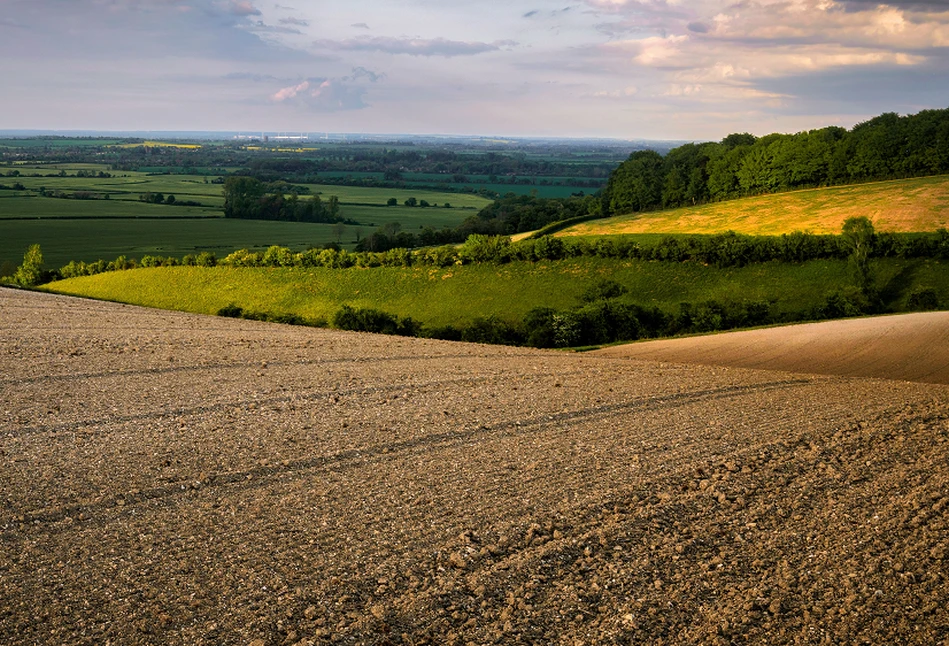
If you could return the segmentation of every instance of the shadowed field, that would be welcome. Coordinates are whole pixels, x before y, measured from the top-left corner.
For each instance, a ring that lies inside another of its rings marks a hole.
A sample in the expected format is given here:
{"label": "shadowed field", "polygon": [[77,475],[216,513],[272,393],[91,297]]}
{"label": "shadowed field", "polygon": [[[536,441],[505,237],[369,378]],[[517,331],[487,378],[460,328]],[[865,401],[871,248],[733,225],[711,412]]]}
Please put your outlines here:
{"label": "shadowed field", "polygon": [[949,451],[949,388],[943,385],[720,368],[336,332],[153,310],[38,293],[0,290],[0,631],[8,644],[571,644],[885,643],[945,645],[949,629]]}

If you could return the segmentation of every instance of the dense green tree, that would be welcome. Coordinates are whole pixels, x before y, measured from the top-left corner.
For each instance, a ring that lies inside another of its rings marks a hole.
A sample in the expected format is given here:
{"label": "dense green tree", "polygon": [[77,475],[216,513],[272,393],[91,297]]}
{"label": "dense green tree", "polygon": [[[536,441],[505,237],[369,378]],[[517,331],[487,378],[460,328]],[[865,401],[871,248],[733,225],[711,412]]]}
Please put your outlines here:
{"label": "dense green tree", "polygon": [[609,212],[614,213],[636,212],[655,208],[660,205],[663,188],[663,157],[652,149],[633,152],[629,158],[618,167],[611,176],[606,189]]}
{"label": "dense green tree", "polygon": [[25,253],[22,264],[17,268],[12,278],[16,284],[26,287],[30,287],[38,285],[43,282],[44,274],[43,266],[44,262],[42,252],[39,244],[32,244]]}

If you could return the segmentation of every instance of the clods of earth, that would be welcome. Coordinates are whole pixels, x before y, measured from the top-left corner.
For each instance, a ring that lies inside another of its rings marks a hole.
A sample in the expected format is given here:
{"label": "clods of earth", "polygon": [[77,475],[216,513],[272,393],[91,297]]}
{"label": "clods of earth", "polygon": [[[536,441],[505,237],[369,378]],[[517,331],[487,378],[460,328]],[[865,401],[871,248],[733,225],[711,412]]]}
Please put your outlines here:
{"label": "clods of earth", "polygon": [[949,385],[706,366],[357,334],[168,312],[20,291],[0,290],[0,634],[6,644],[320,645],[325,644],[949,644]]}

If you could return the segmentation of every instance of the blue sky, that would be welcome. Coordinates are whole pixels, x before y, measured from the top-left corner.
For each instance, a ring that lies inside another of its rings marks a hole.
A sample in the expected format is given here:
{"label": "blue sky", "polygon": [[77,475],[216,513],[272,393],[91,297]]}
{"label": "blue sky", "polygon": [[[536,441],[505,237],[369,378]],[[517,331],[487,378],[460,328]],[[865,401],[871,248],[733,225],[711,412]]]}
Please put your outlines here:
{"label": "blue sky", "polygon": [[454,134],[672,139],[719,139],[731,132],[793,132],[832,124],[847,127],[883,112],[914,113],[927,108],[949,108],[949,1],[879,3],[859,0],[749,0],[740,2],[665,0],[474,0],[466,2],[415,0],[0,0],[0,54],[5,62],[0,129],[217,130]]}

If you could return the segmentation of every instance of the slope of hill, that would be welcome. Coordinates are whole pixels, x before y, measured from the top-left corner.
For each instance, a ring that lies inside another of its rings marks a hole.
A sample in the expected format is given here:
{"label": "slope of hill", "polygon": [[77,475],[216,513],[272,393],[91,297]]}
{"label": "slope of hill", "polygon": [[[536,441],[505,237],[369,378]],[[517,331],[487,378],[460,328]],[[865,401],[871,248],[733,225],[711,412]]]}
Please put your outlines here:
{"label": "slope of hill", "polygon": [[949,225],[949,175],[924,178],[805,190],[745,198],[665,211],[630,214],[582,223],[561,231],[558,235],[597,235],[659,233],[719,233],[730,230],[745,234],[774,235],[796,231],[808,231],[814,233],[839,233],[846,218],[864,216],[870,218],[878,231],[895,232],[932,231]]}
{"label": "slope of hill", "polygon": [[0,542],[0,630],[7,644],[541,644],[887,643],[945,645],[949,629],[949,523],[949,418],[946,386],[637,362],[600,357],[353,334],[158,311],[43,294],[0,290]]}
{"label": "slope of hill", "polygon": [[926,312],[891,316],[841,320],[782,327],[614,346],[595,351],[594,354],[616,358],[620,357],[708,365],[777,370],[847,376],[875,377],[934,383],[949,384],[949,312]]}

